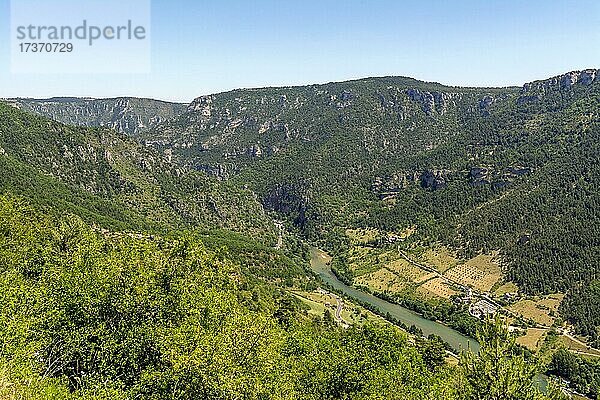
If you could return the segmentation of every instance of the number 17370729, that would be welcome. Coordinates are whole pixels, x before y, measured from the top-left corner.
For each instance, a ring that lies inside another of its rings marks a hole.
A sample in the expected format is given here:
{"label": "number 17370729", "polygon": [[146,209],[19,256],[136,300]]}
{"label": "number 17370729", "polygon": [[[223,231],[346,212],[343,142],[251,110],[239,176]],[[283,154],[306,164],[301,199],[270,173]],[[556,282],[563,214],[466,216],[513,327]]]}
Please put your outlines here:
{"label": "number 17370729", "polygon": [[25,42],[19,44],[19,48],[21,53],[69,53],[73,52],[74,48],[72,43],[46,42],[33,42],[29,43]]}

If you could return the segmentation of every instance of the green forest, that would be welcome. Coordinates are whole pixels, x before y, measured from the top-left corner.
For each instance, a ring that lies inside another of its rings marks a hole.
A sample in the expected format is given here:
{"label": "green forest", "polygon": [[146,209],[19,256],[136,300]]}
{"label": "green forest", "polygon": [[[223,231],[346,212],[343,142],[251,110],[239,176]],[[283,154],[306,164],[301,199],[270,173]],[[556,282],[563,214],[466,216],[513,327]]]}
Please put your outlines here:
{"label": "green forest", "polygon": [[249,268],[243,252],[233,254],[224,246],[205,243],[200,233],[189,231],[167,237],[153,236],[141,237],[131,234],[105,235],[74,216],[51,217],[36,210],[24,200],[10,196],[0,198],[1,309],[0,314],[0,394],[1,398],[90,399],[146,398],[151,399],[442,399],[544,399],[533,384],[538,364],[518,352],[511,335],[501,324],[492,322],[479,333],[482,349],[479,355],[465,354],[457,367],[444,363],[444,350],[434,343],[417,345],[412,337],[391,325],[366,325],[343,329],[325,317],[309,317],[300,305],[271,279],[260,279]]}

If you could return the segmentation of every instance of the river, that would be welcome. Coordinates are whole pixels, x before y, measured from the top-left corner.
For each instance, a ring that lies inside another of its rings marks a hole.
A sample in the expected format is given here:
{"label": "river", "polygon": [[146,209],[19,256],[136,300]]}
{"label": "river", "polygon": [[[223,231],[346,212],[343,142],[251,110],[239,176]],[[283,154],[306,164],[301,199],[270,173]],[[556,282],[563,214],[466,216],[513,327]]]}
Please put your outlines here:
{"label": "river", "polygon": [[369,304],[377,308],[384,314],[388,313],[395,318],[408,326],[413,325],[422,330],[426,337],[431,334],[439,336],[453,348],[458,353],[462,350],[470,349],[475,352],[479,352],[479,345],[477,341],[462,334],[444,324],[426,319],[414,312],[401,306],[379,298],[373,295],[349,286],[340,281],[333,273],[329,265],[330,257],[323,251],[313,247],[310,251],[311,259],[311,267],[314,272],[320,276],[322,280],[349,297]]}
{"label": "river", "polygon": [[[328,254],[321,250],[311,246],[310,253],[311,258],[310,262],[311,268],[322,280],[349,297],[371,305],[379,309],[383,314],[388,313],[395,318],[408,326],[413,325],[422,330],[425,335],[435,334],[440,337],[454,349],[457,354],[464,350],[469,349],[475,353],[479,352],[480,347],[478,342],[441,323],[429,320],[412,311],[401,306],[387,301],[370,294],[349,286],[340,281],[333,273],[329,265],[331,258]],[[539,373],[535,379],[537,387],[545,393],[547,392],[547,377]]]}

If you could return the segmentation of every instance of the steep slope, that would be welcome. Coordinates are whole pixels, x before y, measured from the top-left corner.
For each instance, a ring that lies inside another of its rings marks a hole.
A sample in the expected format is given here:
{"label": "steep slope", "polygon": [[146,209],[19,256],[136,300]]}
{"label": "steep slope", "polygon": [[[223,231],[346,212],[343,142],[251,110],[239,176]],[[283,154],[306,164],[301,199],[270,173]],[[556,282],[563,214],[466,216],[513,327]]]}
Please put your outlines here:
{"label": "steep slope", "polygon": [[171,164],[155,151],[144,147],[111,130],[99,128],[75,128],[18,110],[5,104],[0,104],[0,162],[3,168],[0,180],[2,191],[26,196],[35,202],[66,211],[80,210],[88,222],[110,222],[110,226],[150,227],[157,229],[197,226],[209,228],[224,228],[252,234],[269,242],[275,242],[275,228],[252,193]]}
{"label": "steep slope", "polygon": [[[506,274],[528,294],[573,290],[598,278],[600,260],[598,222],[599,185],[600,77],[597,70],[583,70],[528,84],[520,88],[490,89],[456,88],[404,78],[381,78],[303,87],[242,90],[197,98],[185,114],[142,135],[143,139],[178,163],[250,186],[262,199],[264,206],[288,216],[310,239],[324,241],[331,251],[343,256],[347,240],[345,230],[350,227],[373,227],[390,232],[402,232],[411,227],[417,228],[409,243],[426,244],[441,241],[468,255],[500,249]],[[594,327],[600,325],[600,308],[596,303],[587,314]],[[567,315],[584,333],[596,336],[593,329],[583,329],[583,318],[571,312]],[[571,294],[566,301],[565,310],[571,310]]]}
{"label": "steep slope", "polygon": [[6,99],[9,103],[20,109],[53,119],[66,124],[89,127],[106,127],[130,135],[136,135],[143,131],[154,127],[161,123],[179,115],[186,109],[184,104],[168,102],[150,99],[124,97],[108,99],[64,98],[38,99],[22,98]]}

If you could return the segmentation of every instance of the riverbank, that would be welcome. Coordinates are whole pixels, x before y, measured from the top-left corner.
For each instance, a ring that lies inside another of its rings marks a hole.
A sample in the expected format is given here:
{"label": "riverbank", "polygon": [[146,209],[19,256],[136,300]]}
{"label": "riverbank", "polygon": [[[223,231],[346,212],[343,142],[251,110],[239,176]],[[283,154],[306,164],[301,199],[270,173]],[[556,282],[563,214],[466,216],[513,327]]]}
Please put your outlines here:
{"label": "riverbank", "polygon": [[328,254],[319,249],[312,247],[310,250],[310,260],[311,268],[323,281],[350,298],[362,303],[367,304],[378,311],[383,315],[389,315],[394,319],[409,327],[414,326],[423,332],[424,336],[428,336],[432,334],[440,337],[444,342],[448,343],[455,352],[459,353],[464,350],[479,351],[479,345],[477,341],[464,335],[448,326],[438,322],[429,320],[414,312],[397,304],[389,302],[374,295],[360,290],[346,284],[339,280],[331,270],[329,266],[331,258]]}

